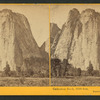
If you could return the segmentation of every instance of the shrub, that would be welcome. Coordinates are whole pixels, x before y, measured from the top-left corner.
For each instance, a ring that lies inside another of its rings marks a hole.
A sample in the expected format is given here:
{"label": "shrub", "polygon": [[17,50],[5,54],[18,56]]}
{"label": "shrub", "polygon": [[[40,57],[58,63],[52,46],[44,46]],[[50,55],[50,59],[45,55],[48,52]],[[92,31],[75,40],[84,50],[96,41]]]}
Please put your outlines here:
{"label": "shrub", "polygon": [[9,74],[10,77],[17,77],[17,75],[16,71],[10,71]]}
{"label": "shrub", "polygon": [[21,67],[16,66],[16,76],[21,76]]}
{"label": "shrub", "polygon": [[[35,76],[40,77],[45,77],[43,76],[48,77],[48,75],[49,71],[48,73],[49,65],[49,64],[47,59],[34,57],[29,57],[31,58],[27,58],[24,60],[25,68],[25,72],[24,70],[25,76],[31,76],[35,77],[33,76],[37,77]],[[47,73],[45,73],[46,71]]]}
{"label": "shrub", "polygon": [[99,71],[97,70],[93,70],[92,73],[93,76],[100,76]]}
{"label": "shrub", "polygon": [[68,68],[67,75],[70,76],[81,76],[81,71],[82,73],[81,68],[74,68],[71,64]]}
{"label": "shrub", "polygon": [[65,76],[67,71],[68,71],[69,65],[71,64],[68,63],[68,59],[63,59],[63,62],[61,63],[61,67],[60,71],[61,69],[60,73],[61,71],[61,76]]}
{"label": "shrub", "polygon": [[6,76],[11,76],[9,75],[10,71],[10,67],[7,61],[6,66],[4,69],[3,75]]}
{"label": "shrub", "polygon": [[77,76],[81,76],[81,68],[78,68],[77,71]]}
{"label": "shrub", "polygon": [[75,76],[75,71],[76,71],[74,67],[71,65],[70,65],[69,69],[68,67],[67,75],[71,76]]}
{"label": "shrub", "polygon": [[87,76],[87,71],[83,70],[81,72],[81,76]]}
{"label": "shrub", "polygon": [[87,66],[87,71],[89,75],[92,75],[93,70],[93,66],[90,61],[89,66],[88,68]]}
{"label": "shrub", "polygon": [[61,66],[61,60],[57,58],[53,59],[51,59],[51,66],[52,72],[52,76],[59,77],[60,76],[60,72],[61,68],[60,70]]}

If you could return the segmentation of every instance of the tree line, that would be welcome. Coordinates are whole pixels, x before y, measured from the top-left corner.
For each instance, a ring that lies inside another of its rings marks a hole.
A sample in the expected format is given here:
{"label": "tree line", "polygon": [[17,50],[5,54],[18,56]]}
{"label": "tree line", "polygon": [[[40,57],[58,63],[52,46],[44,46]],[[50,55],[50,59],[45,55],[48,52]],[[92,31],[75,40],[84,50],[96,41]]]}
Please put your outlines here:
{"label": "tree line", "polygon": [[63,61],[59,60],[61,59],[56,58],[55,59],[51,59],[51,76],[54,77],[59,77],[74,76],[100,76],[99,70],[95,70],[94,71],[93,66],[90,61],[89,66],[88,65],[86,70],[82,70],[81,68],[77,68],[71,64],[69,64],[67,59],[63,59]]}
{"label": "tree line", "polygon": [[49,63],[46,59],[42,58],[31,57],[29,58],[24,59],[24,66],[23,67],[21,66],[16,66],[16,70],[12,71],[11,68],[11,67],[7,61],[6,64],[6,65],[3,70],[1,76],[8,77],[18,77],[22,76],[29,77],[49,77]]}

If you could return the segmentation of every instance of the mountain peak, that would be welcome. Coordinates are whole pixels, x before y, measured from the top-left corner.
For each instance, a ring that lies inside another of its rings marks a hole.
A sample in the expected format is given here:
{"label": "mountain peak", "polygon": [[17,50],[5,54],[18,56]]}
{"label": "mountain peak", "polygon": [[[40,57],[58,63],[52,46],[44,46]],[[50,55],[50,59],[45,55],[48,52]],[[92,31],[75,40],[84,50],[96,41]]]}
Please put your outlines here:
{"label": "mountain peak", "polygon": [[91,16],[95,16],[97,12],[96,13],[94,9],[86,9],[82,11],[81,16],[84,17],[89,16],[87,17]]}
{"label": "mountain peak", "polygon": [[83,10],[82,13],[87,13],[85,12],[90,13],[95,13],[95,10],[93,9],[88,8],[88,9]]}
{"label": "mountain peak", "polygon": [[0,15],[1,17],[5,16],[9,16],[10,14],[10,17],[13,13],[12,10],[8,9],[4,9],[0,11]]}
{"label": "mountain peak", "polygon": [[12,10],[8,9],[3,9],[2,12],[12,12]]}
{"label": "mountain peak", "polygon": [[97,18],[98,15],[99,17],[99,13],[97,12],[93,9],[86,9],[82,11],[81,16],[81,21],[82,23],[86,23],[90,21],[93,22],[93,19]]}
{"label": "mountain peak", "polygon": [[8,9],[4,9],[0,11],[0,13],[12,13],[12,10]]}
{"label": "mountain peak", "polygon": [[75,8],[73,8],[73,9],[69,11],[69,17],[67,18],[71,19],[76,18],[80,15],[79,11]]}

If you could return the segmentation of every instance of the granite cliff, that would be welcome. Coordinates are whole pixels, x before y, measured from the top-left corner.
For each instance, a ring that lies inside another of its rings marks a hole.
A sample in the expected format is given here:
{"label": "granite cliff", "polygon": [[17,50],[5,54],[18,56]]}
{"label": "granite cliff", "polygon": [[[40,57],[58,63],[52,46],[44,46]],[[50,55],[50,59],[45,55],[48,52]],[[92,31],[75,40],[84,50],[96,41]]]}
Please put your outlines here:
{"label": "granite cliff", "polygon": [[32,34],[29,23],[27,19],[24,15],[17,13],[10,11],[12,10],[6,9],[2,9],[4,10],[0,11],[0,70],[4,70],[3,69],[6,65],[6,63],[7,61],[10,66],[11,70],[16,70],[16,66],[21,67],[23,66],[24,59],[32,57],[42,58],[42,56],[38,46]]}
{"label": "granite cliff", "polygon": [[[51,58],[58,58],[62,60],[64,59],[68,59],[68,62],[74,66],[74,67],[79,68],[86,70],[86,69],[89,65],[90,62],[93,65],[94,69],[99,69],[100,67],[100,13],[99,13],[92,9],[87,9],[83,11],[80,13],[77,9],[73,8],[73,9],[69,11],[68,18],[64,25],[63,26],[61,30],[57,44],[56,43],[55,49],[53,54],[51,54]],[[54,40],[53,42],[55,42]]]}

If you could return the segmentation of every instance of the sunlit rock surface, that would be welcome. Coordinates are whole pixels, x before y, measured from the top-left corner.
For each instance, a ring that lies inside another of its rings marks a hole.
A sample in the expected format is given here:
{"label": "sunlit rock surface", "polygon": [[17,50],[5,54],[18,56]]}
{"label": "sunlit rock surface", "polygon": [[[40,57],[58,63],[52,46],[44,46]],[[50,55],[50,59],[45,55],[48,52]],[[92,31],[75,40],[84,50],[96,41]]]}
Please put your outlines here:
{"label": "sunlit rock surface", "polygon": [[36,42],[33,37],[30,27],[30,26],[27,19],[24,15],[17,13],[10,11],[12,10],[5,9],[1,11],[0,12],[0,70],[4,70],[3,69],[6,65],[6,63],[7,61],[10,66],[11,70],[16,70],[16,66],[20,67],[23,66],[23,61],[25,58],[34,57],[40,57],[40,58],[42,57],[38,46]]}
{"label": "sunlit rock surface", "polygon": [[74,67],[79,68],[86,70],[89,65],[89,63],[90,61],[94,68],[95,69],[99,69],[100,67],[100,14],[94,10],[92,9],[87,9],[83,11],[80,14],[78,10],[74,8],[75,9],[73,9],[69,11],[69,15],[68,19],[64,25],[63,26],[61,30],[61,31],[58,42],[57,41],[56,49],[52,52],[55,52],[50,56],[53,58],[58,58],[62,60],[64,59],[68,59],[68,62],[74,66]]}

